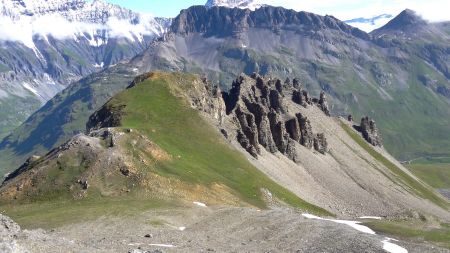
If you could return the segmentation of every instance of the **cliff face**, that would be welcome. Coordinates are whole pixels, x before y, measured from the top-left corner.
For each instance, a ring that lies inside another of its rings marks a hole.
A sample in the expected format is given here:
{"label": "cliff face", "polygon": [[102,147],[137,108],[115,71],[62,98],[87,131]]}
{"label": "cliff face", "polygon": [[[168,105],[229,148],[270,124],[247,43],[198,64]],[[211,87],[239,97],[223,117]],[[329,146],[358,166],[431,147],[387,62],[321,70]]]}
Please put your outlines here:
{"label": "cliff face", "polygon": [[268,29],[274,31],[289,30],[299,32],[310,32],[328,29],[339,31],[367,40],[371,37],[368,34],[341,21],[331,16],[322,16],[306,12],[298,12],[286,9],[280,7],[266,6],[259,8],[254,11],[247,9],[215,7],[208,8],[201,6],[195,6],[184,10],[174,19],[170,30],[176,34],[203,33],[207,36],[215,36],[219,37],[236,36],[247,31],[248,28],[255,28]]}
{"label": "cliff face", "polygon": [[278,79],[264,78],[255,74],[251,78],[247,77],[241,76],[233,82],[232,89],[223,95],[227,110],[227,114],[232,116],[238,127],[236,135],[237,140],[243,148],[253,156],[256,157],[261,153],[261,147],[272,153],[280,152],[295,162],[300,161],[296,150],[295,143],[298,143],[310,149],[313,148],[323,154],[327,153],[327,144],[326,137],[321,133],[315,134],[311,126],[309,119],[297,110],[293,109],[289,109],[288,103],[296,103],[305,107],[318,105],[327,115],[329,113],[324,92],[321,95],[321,99],[310,99],[307,91],[301,89],[300,85],[295,78],[293,85],[288,78],[285,82]]}

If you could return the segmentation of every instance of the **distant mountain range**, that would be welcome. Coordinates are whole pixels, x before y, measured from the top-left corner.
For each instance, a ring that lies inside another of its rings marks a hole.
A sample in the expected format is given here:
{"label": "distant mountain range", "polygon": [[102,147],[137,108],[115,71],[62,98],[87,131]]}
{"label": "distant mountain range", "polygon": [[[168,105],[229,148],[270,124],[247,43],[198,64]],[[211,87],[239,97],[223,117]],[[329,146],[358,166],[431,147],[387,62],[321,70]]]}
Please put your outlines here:
{"label": "distant mountain range", "polygon": [[[368,18],[364,17],[354,18],[349,20],[345,20],[344,22],[367,32],[370,32],[384,25],[391,20],[394,16],[390,14],[382,14],[372,17]],[[206,3],[206,7],[219,6],[231,8],[246,8],[254,10],[263,6],[269,5],[273,5],[274,1],[254,0],[210,0]],[[279,4],[282,5],[282,0]]]}
{"label": "distant mountain range", "polygon": [[0,82],[0,116],[2,120],[0,124],[0,138],[15,127],[57,93],[73,82],[87,75],[134,56],[146,48],[155,36],[159,36],[163,34],[170,23],[170,19],[154,18],[150,16],[137,13],[119,6],[110,4],[100,0],[91,1],[79,0],[54,0],[50,1],[38,0],[29,1],[15,0],[2,0],[0,11]]}

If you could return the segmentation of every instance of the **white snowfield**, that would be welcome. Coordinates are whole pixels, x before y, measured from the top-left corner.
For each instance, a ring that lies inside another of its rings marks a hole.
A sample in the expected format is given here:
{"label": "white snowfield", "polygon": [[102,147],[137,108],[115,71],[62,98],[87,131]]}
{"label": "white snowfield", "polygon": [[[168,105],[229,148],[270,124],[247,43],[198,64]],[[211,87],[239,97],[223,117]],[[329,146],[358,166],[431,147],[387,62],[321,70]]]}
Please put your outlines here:
{"label": "white snowfield", "polygon": [[327,219],[323,218],[309,214],[303,214],[301,215],[309,219],[313,219],[329,221],[342,224],[345,224],[361,232],[370,234],[374,235],[376,234],[373,230],[366,226],[360,225],[358,224],[362,222],[356,221],[341,220]]}
{"label": "white snowfield", "polygon": [[[341,224],[345,224],[361,232],[373,235],[377,234],[373,230],[366,226],[362,225],[359,224],[362,222],[357,221],[339,220],[322,218],[317,216],[305,213],[302,216],[309,219],[314,219],[328,221],[337,223]],[[383,250],[390,253],[408,253],[408,251],[404,248],[400,246],[390,242],[391,241],[395,241],[397,240],[391,238],[385,237],[386,238],[382,241],[383,245]],[[370,217],[372,216],[363,216],[359,218],[366,217]],[[371,217],[373,218],[378,218],[382,219],[380,217]]]}
{"label": "white snowfield", "polygon": [[383,242],[383,249],[388,252],[393,253],[408,253],[408,251],[406,249],[399,246],[395,244],[390,242],[391,240],[398,241],[390,238],[387,238],[381,242]]}

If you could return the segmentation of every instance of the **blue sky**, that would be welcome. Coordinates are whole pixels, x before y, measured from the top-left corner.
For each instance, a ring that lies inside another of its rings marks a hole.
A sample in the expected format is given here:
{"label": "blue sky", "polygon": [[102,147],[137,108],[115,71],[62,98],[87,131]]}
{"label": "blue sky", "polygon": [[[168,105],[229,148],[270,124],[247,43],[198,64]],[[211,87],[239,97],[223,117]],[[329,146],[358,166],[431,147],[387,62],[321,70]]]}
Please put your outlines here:
{"label": "blue sky", "polygon": [[181,9],[187,8],[193,5],[204,5],[208,0],[107,0],[108,2],[120,5],[136,11],[150,13],[154,14],[155,16],[170,17],[175,17],[179,13]]}

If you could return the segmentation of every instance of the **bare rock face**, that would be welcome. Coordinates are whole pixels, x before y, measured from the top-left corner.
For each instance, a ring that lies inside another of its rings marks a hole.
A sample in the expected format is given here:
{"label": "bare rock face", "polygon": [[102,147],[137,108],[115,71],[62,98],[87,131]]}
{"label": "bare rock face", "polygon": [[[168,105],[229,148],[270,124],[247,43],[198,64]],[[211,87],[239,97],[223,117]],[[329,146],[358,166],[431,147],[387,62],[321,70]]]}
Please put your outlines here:
{"label": "bare rock face", "polygon": [[325,135],[322,133],[318,133],[320,134],[316,134],[316,135],[314,138],[314,149],[319,152],[323,154],[325,154],[328,150],[328,144]]}
{"label": "bare rock face", "polygon": [[237,135],[237,140],[245,150],[251,154],[252,156],[256,158],[258,155],[258,153],[256,149],[253,145],[251,145],[250,141],[246,135],[240,130],[238,130]]}
{"label": "bare rock face", "polygon": [[301,131],[299,123],[297,119],[298,118],[293,118],[287,121],[286,120],[285,126],[288,133],[291,139],[296,140],[294,141],[300,142],[301,138]]}
{"label": "bare rock face", "polygon": [[[257,156],[258,153],[260,153],[259,147],[258,142],[259,144],[258,137],[258,129],[256,125],[255,118],[253,114],[242,111],[239,106],[236,111],[236,115],[238,122],[239,120],[240,128],[244,136],[242,136],[241,140],[244,141],[245,145],[247,146],[246,150],[250,152],[253,156]],[[241,145],[243,144],[240,141]]]}
{"label": "bare rock face", "polygon": [[326,97],[325,92],[322,91],[320,94],[320,97],[318,103],[319,109],[320,107],[322,111],[328,116],[330,116],[330,113]]}
{"label": "bare rock face", "polygon": [[292,98],[293,102],[294,102],[300,105],[305,106],[306,106],[306,101],[304,100],[306,100],[304,96],[303,97],[303,93],[299,90],[294,90]]}
{"label": "bare rock face", "polygon": [[[294,89],[293,93],[292,94],[292,101],[296,103],[305,107],[306,107],[313,104],[313,100],[310,96],[307,91],[300,89]],[[318,104],[319,99],[316,99],[316,104]],[[295,84],[294,86],[296,86]]]}
{"label": "bare rock face", "polygon": [[287,148],[287,143],[289,135],[287,133],[284,125],[281,121],[279,116],[273,109],[269,114],[269,119],[271,127],[272,136],[275,143],[278,149],[281,153],[285,153]]}
{"label": "bare rock face", "polygon": [[310,122],[308,118],[303,116],[301,113],[297,113],[296,116],[299,122],[301,130],[301,138],[300,143],[304,146],[308,148],[313,148],[314,136]]}
{"label": "bare rock face", "polygon": [[225,114],[225,105],[222,98],[222,93],[221,88],[212,84],[204,77],[200,83],[194,82],[194,88],[190,89],[187,94],[193,108],[194,108],[212,116],[221,123]]}
{"label": "bare rock face", "polygon": [[382,140],[375,122],[374,120],[366,116],[361,119],[361,123],[359,129],[361,132],[365,140],[374,146],[382,146]]}
{"label": "bare rock face", "polygon": [[309,120],[300,113],[290,112],[288,110],[287,104],[290,100],[305,107],[309,105],[316,105],[329,116],[328,107],[324,93],[313,104],[313,100],[305,90],[299,90],[301,85],[297,79],[282,81],[278,79],[264,78],[254,73],[250,78],[243,76],[238,77],[233,83],[232,89],[227,93],[223,93],[223,98],[225,102],[226,113],[232,117],[238,129],[236,133],[237,140],[244,149],[256,158],[261,154],[261,146],[271,153],[279,152],[295,162],[299,161],[298,153],[296,150],[296,145],[300,144],[308,148],[314,148],[324,155],[327,151],[326,137],[322,134],[315,135],[312,128]]}

